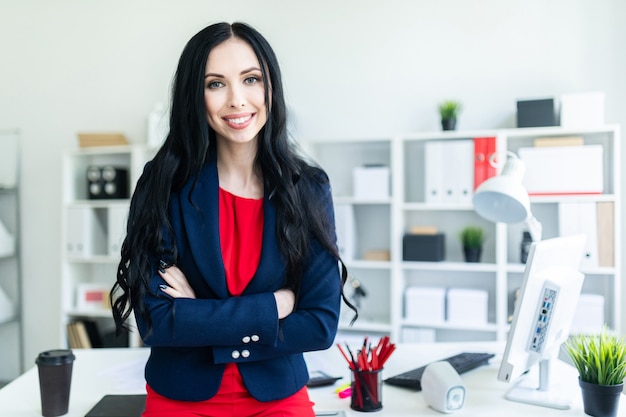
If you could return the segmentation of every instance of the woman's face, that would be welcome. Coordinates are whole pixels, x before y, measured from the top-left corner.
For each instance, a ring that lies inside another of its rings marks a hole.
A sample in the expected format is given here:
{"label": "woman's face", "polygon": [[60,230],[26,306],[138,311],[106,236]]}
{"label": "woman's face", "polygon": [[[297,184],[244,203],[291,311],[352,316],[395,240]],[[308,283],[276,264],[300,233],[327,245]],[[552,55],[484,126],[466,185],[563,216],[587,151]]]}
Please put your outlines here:
{"label": "woman's face", "polygon": [[245,143],[256,142],[258,134],[267,121],[267,114],[265,105],[264,86],[260,64],[253,50],[248,43],[238,38],[232,38],[211,49],[208,57],[205,74],[204,92],[207,117],[210,127],[216,132],[218,140],[233,143]]}

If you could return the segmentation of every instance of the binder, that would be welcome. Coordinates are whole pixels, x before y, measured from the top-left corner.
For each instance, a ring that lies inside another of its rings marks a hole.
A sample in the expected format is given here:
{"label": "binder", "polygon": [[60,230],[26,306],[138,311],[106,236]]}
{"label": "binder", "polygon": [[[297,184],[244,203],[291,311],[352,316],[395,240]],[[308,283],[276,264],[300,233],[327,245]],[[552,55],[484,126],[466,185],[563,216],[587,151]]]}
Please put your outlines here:
{"label": "binder", "polygon": [[424,165],[425,169],[424,177],[425,183],[425,203],[439,203],[443,201],[443,171],[442,167],[444,167],[443,142],[439,141],[430,141],[425,143],[425,161]]}
{"label": "binder", "polygon": [[446,147],[450,155],[450,163],[444,164],[446,183],[452,183],[452,203],[466,203],[471,204],[474,187],[474,181],[473,177],[474,163],[473,157],[474,153],[474,144],[472,140],[460,140],[458,141],[448,141]]}
{"label": "binder", "polygon": [[593,268],[599,266],[598,249],[598,222],[597,203],[593,202],[583,202],[581,203],[559,203],[558,211],[559,219],[559,232],[560,236],[568,236],[578,234],[585,234],[587,237],[583,259],[581,263],[581,267]]}
{"label": "binder", "polygon": [[615,265],[614,260],[614,243],[615,239],[614,232],[614,202],[597,202],[598,235],[598,265],[602,267],[612,267]]}
{"label": "binder", "polygon": [[347,262],[354,260],[356,257],[356,228],[354,216],[354,207],[350,204],[335,204],[335,219],[337,242],[339,253],[343,260]]}
{"label": "binder", "polygon": [[429,141],[425,146],[425,203],[471,203],[474,187],[474,140],[463,139],[461,140]]}
{"label": "binder", "polygon": [[96,210],[89,207],[78,207],[71,207],[67,209],[67,245],[65,249],[68,256],[83,257],[87,257],[99,254],[105,254],[106,236],[102,223],[97,219]]}
{"label": "binder", "polygon": [[116,206],[114,207],[110,207],[107,214],[108,218],[108,254],[112,256],[116,256],[120,254],[123,241],[126,235],[126,225],[129,208],[128,206]]}
{"label": "binder", "polygon": [[474,190],[484,181],[496,175],[496,167],[490,164],[490,159],[496,152],[496,137],[480,137],[474,139]]}

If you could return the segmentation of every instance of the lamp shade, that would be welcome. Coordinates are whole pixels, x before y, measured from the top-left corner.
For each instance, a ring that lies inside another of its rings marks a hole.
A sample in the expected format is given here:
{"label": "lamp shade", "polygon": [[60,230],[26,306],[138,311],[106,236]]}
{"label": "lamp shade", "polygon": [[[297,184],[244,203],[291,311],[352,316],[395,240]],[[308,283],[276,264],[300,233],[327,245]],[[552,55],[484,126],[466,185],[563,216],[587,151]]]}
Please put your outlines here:
{"label": "lamp shade", "polygon": [[531,214],[529,195],[521,183],[525,172],[525,167],[522,161],[512,152],[508,152],[506,162],[500,175],[490,178],[479,185],[474,194],[472,201],[475,211],[482,217],[493,222],[501,222],[509,224],[524,222],[530,231],[533,241],[541,240],[542,230],[541,223]]}
{"label": "lamp shade", "polygon": [[474,194],[472,202],[475,210],[479,215],[493,222],[518,223],[525,221],[530,216],[530,202],[528,194],[520,182],[508,176],[501,175],[491,178],[480,185]]}

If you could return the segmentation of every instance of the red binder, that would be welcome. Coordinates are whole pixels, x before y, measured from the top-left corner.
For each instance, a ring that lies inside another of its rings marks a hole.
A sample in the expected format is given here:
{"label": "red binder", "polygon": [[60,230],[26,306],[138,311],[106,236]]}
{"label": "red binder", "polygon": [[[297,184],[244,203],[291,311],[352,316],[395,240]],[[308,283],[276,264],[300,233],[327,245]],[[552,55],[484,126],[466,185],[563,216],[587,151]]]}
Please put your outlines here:
{"label": "red binder", "polygon": [[496,175],[496,168],[490,164],[490,160],[496,152],[496,137],[481,137],[479,138],[474,138],[474,190],[484,181],[489,178]]}

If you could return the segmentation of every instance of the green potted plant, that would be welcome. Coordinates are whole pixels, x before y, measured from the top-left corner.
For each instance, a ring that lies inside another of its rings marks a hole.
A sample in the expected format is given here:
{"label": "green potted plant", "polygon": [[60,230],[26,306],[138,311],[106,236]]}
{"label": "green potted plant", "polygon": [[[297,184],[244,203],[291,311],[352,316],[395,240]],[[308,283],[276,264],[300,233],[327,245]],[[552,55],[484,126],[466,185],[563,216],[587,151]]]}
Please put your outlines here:
{"label": "green potted plant", "polygon": [[599,335],[576,335],[569,338],[564,345],[566,351],[572,360],[579,374],[579,384],[581,389],[585,414],[600,417],[607,417],[616,416],[626,374],[626,343],[623,338],[609,334],[608,329],[605,325]]}
{"label": "green potted plant", "polygon": [[462,108],[462,104],[458,101],[450,100],[445,100],[439,104],[438,108],[441,119],[442,129],[445,130],[455,130],[456,126],[456,121],[460,112]]}
{"label": "green potted plant", "polygon": [[466,262],[480,262],[483,244],[485,239],[485,235],[483,229],[477,226],[467,226],[460,232],[460,240],[462,244]]}

